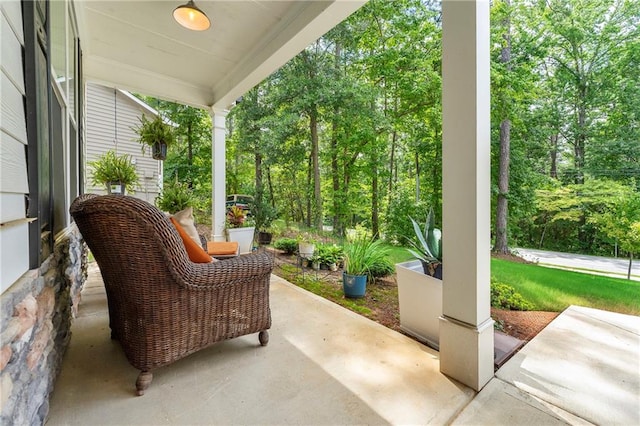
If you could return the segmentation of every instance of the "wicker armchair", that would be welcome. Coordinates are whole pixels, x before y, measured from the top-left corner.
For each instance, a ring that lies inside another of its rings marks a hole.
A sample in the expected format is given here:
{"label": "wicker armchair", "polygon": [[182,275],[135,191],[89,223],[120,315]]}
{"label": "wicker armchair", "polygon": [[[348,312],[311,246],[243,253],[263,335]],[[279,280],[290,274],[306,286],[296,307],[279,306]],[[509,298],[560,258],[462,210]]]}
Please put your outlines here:
{"label": "wicker armchair", "polygon": [[202,264],[190,262],[181,238],[167,217],[155,207],[144,201],[131,197],[116,195],[100,196],[89,194],[78,197],[71,205],[70,212],[99,266],[107,292],[111,337],[119,340],[130,364],[141,371],[136,382],[137,395],[142,395],[151,383],[153,369],[166,365],[219,341],[258,332],[261,346],[267,345],[271,318],[269,303],[269,283],[274,261],[268,253],[246,255],[214,263]]}

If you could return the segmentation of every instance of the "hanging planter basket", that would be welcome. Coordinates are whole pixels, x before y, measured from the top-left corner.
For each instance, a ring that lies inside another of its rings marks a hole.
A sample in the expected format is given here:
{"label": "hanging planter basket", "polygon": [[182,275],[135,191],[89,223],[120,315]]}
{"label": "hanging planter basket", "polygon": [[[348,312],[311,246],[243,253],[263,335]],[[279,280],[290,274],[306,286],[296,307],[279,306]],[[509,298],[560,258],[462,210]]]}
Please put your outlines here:
{"label": "hanging planter basket", "polygon": [[152,158],[158,160],[164,160],[166,159],[167,151],[167,144],[163,142],[158,142],[160,143],[154,143],[152,146]]}

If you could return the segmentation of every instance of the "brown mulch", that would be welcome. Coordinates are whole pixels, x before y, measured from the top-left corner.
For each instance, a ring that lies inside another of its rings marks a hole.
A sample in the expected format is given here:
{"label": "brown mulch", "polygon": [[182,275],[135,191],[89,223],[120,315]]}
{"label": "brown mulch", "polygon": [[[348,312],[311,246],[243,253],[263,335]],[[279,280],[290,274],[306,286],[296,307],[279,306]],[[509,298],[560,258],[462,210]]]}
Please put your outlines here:
{"label": "brown mulch", "polygon": [[[396,276],[393,275],[379,279],[373,284],[369,284],[363,303],[372,311],[365,316],[395,331],[401,332],[400,327]],[[491,313],[492,317],[496,322],[496,329],[521,340],[529,341],[553,320],[560,313],[554,312],[532,311],[513,311],[501,310],[492,308]],[[341,288],[342,271],[332,272],[323,270],[318,273],[327,284],[337,288]],[[275,252],[276,266],[286,263],[295,264],[295,256],[286,255],[277,250],[269,249]],[[526,260],[510,255],[499,257],[514,261],[526,262]],[[279,276],[279,268],[275,267],[274,273]],[[313,273],[312,269],[307,269],[308,273]]]}
{"label": "brown mulch", "polygon": [[541,331],[554,319],[560,314],[557,312],[533,311],[515,311],[503,310],[492,308],[491,313],[492,318],[497,322],[497,329],[511,336],[522,340],[529,341]]}

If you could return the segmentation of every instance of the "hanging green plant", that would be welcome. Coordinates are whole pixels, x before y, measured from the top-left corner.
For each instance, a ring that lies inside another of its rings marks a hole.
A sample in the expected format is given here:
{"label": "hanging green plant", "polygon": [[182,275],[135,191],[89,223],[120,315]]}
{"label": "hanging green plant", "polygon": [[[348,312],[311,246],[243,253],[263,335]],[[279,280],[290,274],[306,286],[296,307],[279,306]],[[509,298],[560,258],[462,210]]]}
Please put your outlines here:
{"label": "hanging green plant", "polygon": [[172,126],[164,122],[163,118],[158,114],[154,119],[150,120],[143,114],[140,118],[140,126],[134,129],[139,136],[139,141],[142,145],[142,152],[146,154],[146,148],[151,146],[152,152],[153,159],[163,160],[166,158],[167,148],[175,142],[175,135]]}
{"label": "hanging green plant", "polygon": [[[134,187],[138,184],[138,177],[135,166],[130,155],[124,155],[118,156],[115,152],[110,150],[101,156],[96,160],[88,163],[92,170],[92,174],[91,181],[93,185],[105,185],[109,193],[114,185],[121,185],[125,187],[126,191],[133,192]],[[123,193],[122,190],[117,192]]]}

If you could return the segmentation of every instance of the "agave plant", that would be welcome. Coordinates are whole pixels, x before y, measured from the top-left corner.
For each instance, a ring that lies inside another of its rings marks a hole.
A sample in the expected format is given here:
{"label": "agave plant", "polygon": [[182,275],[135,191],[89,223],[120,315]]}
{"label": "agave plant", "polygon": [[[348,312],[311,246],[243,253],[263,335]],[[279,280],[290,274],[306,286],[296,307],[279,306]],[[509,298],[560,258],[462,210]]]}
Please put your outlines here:
{"label": "agave plant", "polygon": [[435,276],[437,267],[442,264],[442,234],[441,230],[435,227],[435,216],[431,207],[427,216],[424,231],[420,226],[413,218],[410,218],[412,222],[417,242],[412,239],[408,239],[411,248],[407,249],[411,254],[422,262],[426,274]]}

